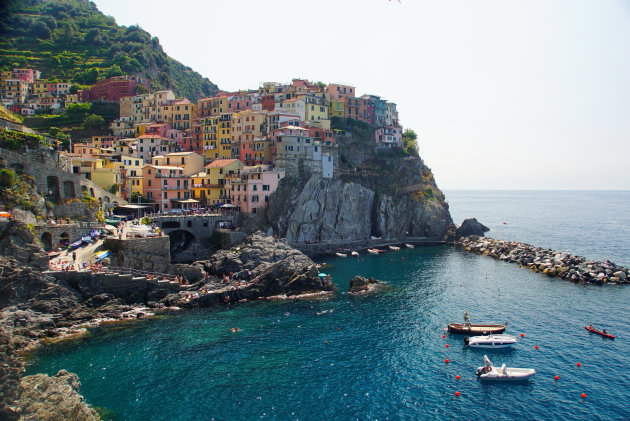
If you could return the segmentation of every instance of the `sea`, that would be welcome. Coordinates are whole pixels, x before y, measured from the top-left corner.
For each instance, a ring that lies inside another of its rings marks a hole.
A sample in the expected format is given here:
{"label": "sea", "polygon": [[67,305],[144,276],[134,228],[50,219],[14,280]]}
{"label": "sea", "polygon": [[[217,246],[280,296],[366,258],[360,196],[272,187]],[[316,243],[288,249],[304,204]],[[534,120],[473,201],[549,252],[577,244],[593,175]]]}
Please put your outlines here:
{"label": "sea", "polygon": [[[82,395],[109,420],[243,420],[266,419],[289,420],[527,420],[630,420],[630,286],[577,284],[531,272],[516,265],[456,250],[446,245],[391,251],[377,256],[362,253],[359,258],[322,258],[338,289],[332,298],[248,303],[186,311],[118,326],[94,329],[91,336],[77,341],[45,348],[30,363],[27,373],[55,374],[62,368],[80,375]],[[445,191],[455,222],[473,216],[490,228],[489,236],[520,241],[630,266],[630,191]],[[507,334],[516,335],[519,341],[511,350],[481,351],[464,347],[464,336],[445,333],[447,323],[463,321],[464,310],[478,323],[508,323]],[[476,367],[482,366],[484,353],[497,365],[537,369],[537,373],[529,382],[486,384],[475,376]],[[352,276],[371,276],[386,282],[386,287],[368,296],[351,296],[346,293]],[[583,329],[590,323],[618,336],[613,341]]]}

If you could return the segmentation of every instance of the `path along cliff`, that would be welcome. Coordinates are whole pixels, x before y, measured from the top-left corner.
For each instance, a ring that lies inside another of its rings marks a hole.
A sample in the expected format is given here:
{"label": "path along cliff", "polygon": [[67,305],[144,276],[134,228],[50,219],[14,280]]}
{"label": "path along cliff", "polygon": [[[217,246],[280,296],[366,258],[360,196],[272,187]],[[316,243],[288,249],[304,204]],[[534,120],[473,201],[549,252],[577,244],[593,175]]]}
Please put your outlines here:
{"label": "path along cliff", "polygon": [[424,163],[415,150],[405,151],[398,148],[377,148],[374,138],[374,130],[359,122],[347,120],[336,120],[336,137],[337,168],[333,178],[324,178],[305,169],[289,175],[282,180],[277,191],[272,194],[266,216],[268,224],[277,236],[285,238],[292,243],[317,242],[344,243],[376,237],[403,239],[407,237],[427,237],[434,240],[442,240],[453,222],[443,194],[437,186],[431,171]]}

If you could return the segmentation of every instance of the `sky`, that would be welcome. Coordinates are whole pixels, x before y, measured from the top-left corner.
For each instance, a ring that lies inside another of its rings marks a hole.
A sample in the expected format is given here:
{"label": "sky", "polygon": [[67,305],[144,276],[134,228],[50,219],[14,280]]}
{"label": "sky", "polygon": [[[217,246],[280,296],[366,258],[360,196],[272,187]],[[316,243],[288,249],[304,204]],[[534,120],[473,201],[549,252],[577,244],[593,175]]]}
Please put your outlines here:
{"label": "sky", "polygon": [[630,0],[308,0],[132,0],[94,0],[100,10],[122,25],[139,25],[158,38],[167,54],[202,74],[225,91],[256,88],[264,81],[289,82],[294,78],[354,85],[358,94],[375,94],[397,103],[402,125],[418,132],[420,154],[442,189],[527,189],[630,190]]}

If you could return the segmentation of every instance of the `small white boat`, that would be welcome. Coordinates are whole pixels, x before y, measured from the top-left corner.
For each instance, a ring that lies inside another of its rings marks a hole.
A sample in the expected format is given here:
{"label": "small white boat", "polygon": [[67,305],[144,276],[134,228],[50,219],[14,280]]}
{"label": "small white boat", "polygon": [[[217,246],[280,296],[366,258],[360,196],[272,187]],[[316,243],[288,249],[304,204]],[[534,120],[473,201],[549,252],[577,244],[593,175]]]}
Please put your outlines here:
{"label": "small white boat", "polygon": [[486,365],[483,367],[478,367],[476,374],[481,380],[496,381],[521,381],[529,379],[536,374],[535,369],[523,368],[517,368],[507,367],[505,363],[499,368],[495,367],[485,354],[484,357],[484,361]]}
{"label": "small white boat", "polygon": [[400,247],[389,245],[391,246],[388,246],[390,250],[397,251],[401,250],[400,249]]}
{"label": "small white boat", "polygon": [[514,344],[519,343],[515,336],[507,335],[502,335],[498,335],[476,336],[470,337],[466,337],[464,340],[465,345],[475,348],[488,348],[492,349],[499,348],[504,348],[512,346]]}
{"label": "small white boat", "polygon": [[339,257],[347,257],[347,254],[342,253],[338,252],[334,253]]}
{"label": "small white boat", "polygon": [[380,254],[380,251],[379,251],[375,249],[368,249],[367,251],[372,254]]}
{"label": "small white boat", "polygon": [[359,255],[360,254],[356,251],[352,251],[351,254],[353,257],[358,257]]}
{"label": "small white boat", "polygon": [[406,247],[411,249],[415,248],[415,246],[411,244],[405,244]]}

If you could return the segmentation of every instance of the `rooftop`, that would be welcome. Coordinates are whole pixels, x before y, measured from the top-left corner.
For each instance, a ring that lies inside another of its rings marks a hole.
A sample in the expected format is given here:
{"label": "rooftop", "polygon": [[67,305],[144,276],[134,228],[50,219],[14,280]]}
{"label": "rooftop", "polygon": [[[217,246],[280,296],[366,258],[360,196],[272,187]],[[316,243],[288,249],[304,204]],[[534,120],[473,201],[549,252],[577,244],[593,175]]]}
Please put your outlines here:
{"label": "rooftop", "polygon": [[210,163],[205,166],[205,168],[219,168],[224,167],[238,161],[238,159],[216,159]]}

